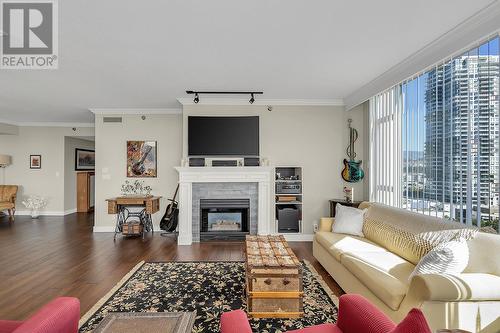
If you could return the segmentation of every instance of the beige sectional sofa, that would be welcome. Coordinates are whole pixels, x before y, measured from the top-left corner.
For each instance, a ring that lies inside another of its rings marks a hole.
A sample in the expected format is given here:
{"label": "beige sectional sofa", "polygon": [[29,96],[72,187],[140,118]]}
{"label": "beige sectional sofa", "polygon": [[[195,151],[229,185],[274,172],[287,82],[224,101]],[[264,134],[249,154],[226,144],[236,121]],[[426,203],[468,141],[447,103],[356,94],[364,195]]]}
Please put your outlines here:
{"label": "beige sectional sofa", "polygon": [[[445,230],[449,224],[443,220],[379,204],[365,202],[360,205],[361,209],[369,208],[365,215],[364,233],[366,238],[330,232],[335,219],[329,218],[321,219],[319,230],[315,235],[313,243],[313,255],[347,293],[358,293],[366,297],[398,323],[412,307],[422,308],[432,329],[445,328],[460,328],[475,332],[500,332],[500,235],[477,232],[467,243],[469,247],[469,265],[463,273],[455,275],[433,274],[417,275],[409,282],[409,277],[419,259],[415,259],[408,252],[408,242],[400,240],[396,241],[389,230],[372,230],[377,224],[371,224],[372,231],[367,230],[367,219],[399,228],[401,224],[412,227],[415,234]],[[454,223],[455,227],[462,227]]]}

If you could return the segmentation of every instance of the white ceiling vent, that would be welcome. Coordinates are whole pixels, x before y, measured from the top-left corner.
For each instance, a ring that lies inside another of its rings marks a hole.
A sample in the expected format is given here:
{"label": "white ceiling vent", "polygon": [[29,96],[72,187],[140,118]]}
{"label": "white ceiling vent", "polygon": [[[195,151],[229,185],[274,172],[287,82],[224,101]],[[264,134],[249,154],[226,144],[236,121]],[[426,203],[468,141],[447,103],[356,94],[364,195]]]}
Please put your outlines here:
{"label": "white ceiling vent", "polygon": [[122,123],[122,117],[103,117],[103,123]]}

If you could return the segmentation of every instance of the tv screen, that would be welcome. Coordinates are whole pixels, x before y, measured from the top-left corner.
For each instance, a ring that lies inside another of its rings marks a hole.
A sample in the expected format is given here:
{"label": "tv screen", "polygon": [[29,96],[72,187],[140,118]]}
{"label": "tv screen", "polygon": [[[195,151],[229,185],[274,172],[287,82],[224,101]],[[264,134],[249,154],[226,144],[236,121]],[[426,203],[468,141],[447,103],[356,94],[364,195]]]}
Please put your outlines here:
{"label": "tv screen", "polygon": [[188,156],[259,156],[259,117],[255,116],[247,117],[216,117],[190,116],[188,119]]}

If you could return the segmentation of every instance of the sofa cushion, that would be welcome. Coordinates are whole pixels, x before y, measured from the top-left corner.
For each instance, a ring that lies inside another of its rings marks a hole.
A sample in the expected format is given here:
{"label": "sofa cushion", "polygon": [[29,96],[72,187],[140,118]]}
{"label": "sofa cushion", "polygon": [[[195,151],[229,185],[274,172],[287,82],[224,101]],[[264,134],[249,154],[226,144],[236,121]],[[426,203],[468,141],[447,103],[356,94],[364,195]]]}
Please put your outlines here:
{"label": "sofa cushion", "polygon": [[336,260],[340,262],[342,254],[349,253],[353,251],[376,252],[387,252],[387,250],[364,238],[350,235],[334,233],[330,232],[317,232],[315,236],[317,241],[324,247],[328,250],[328,251]]}
{"label": "sofa cushion", "polygon": [[460,274],[425,274],[415,276],[412,281],[412,291],[416,293],[421,300],[426,301],[485,301],[489,300],[496,301],[500,300],[500,276],[482,273],[464,273]]}
{"label": "sofa cushion", "polygon": [[344,254],[341,258],[341,263],[360,281],[389,307],[394,310],[398,310],[400,305],[408,290],[408,278],[414,269],[414,265],[400,257],[388,251],[382,252],[367,252],[357,251]]}
{"label": "sofa cushion", "polygon": [[419,262],[422,257],[435,247],[443,243],[459,238],[463,238],[467,240],[473,239],[477,233],[477,229],[468,228],[462,224],[420,214],[393,207],[372,203],[365,216],[365,222],[363,226],[363,233],[365,237],[381,246],[415,264]]}

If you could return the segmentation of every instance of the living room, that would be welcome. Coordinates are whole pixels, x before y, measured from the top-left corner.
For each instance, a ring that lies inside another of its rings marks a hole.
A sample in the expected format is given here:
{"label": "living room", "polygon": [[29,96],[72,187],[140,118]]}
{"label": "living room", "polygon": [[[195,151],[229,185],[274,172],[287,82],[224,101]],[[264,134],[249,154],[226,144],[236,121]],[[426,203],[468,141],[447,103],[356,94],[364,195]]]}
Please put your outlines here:
{"label": "living room", "polygon": [[500,166],[499,49],[500,5],[498,1],[383,2],[266,2],[238,3],[227,1],[152,2],[142,10],[132,1],[81,2],[1,0],[0,85],[0,277],[0,332],[308,332],[500,332],[500,241],[499,230]]}

